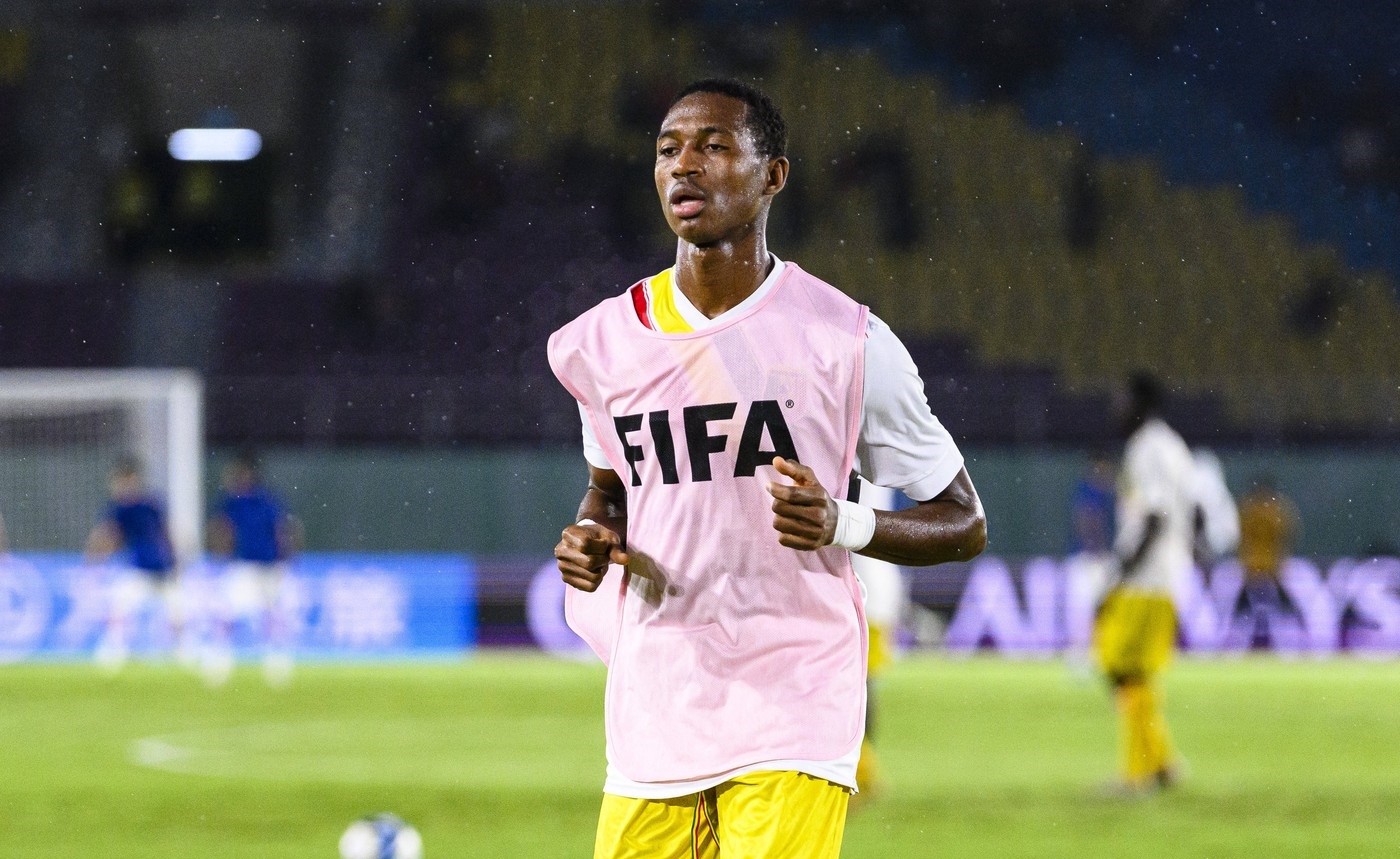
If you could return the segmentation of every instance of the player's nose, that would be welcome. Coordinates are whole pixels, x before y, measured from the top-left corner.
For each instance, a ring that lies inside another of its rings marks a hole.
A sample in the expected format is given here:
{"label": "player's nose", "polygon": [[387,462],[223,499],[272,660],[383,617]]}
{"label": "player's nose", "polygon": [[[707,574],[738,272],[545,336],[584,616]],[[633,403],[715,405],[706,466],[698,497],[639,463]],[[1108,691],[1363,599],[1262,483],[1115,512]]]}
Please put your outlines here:
{"label": "player's nose", "polygon": [[673,164],[672,175],[678,177],[693,175],[703,172],[703,163],[698,148],[689,144],[682,146]]}

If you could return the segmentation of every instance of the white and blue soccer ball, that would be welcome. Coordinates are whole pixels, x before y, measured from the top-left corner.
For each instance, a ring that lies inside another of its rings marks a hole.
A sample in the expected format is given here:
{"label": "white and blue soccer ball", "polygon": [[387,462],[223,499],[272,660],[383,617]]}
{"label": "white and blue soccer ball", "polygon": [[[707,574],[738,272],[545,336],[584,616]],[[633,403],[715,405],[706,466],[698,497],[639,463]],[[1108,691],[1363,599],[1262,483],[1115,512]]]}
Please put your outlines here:
{"label": "white and blue soccer ball", "polygon": [[398,816],[387,813],[379,813],[356,820],[347,827],[339,842],[339,851],[342,859],[422,859],[422,838],[417,830]]}

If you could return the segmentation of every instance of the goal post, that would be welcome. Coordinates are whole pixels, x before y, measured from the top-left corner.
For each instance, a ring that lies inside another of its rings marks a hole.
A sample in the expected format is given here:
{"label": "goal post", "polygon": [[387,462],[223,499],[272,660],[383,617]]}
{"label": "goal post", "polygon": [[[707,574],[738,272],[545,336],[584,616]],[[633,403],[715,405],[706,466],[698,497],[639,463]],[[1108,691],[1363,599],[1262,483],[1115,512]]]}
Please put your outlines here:
{"label": "goal post", "polygon": [[171,539],[178,556],[190,559],[200,552],[203,542],[203,384],[198,374],[189,370],[142,369],[55,370],[0,370],[0,506],[13,550],[79,551],[87,532],[100,519],[107,500],[107,476],[122,457],[133,457],[140,463],[147,486],[166,506]]}

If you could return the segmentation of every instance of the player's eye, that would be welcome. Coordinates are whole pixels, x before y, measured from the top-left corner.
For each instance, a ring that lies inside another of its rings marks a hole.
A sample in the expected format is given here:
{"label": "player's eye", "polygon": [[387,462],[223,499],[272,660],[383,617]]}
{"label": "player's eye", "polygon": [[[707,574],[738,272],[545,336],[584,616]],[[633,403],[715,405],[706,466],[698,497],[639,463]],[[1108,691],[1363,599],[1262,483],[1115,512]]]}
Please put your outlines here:
{"label": "player's eye", "polygon": [[658,155],[666,157],[673,157],[678,152],[678,148],[674,146],[663,146],[658,149]]}

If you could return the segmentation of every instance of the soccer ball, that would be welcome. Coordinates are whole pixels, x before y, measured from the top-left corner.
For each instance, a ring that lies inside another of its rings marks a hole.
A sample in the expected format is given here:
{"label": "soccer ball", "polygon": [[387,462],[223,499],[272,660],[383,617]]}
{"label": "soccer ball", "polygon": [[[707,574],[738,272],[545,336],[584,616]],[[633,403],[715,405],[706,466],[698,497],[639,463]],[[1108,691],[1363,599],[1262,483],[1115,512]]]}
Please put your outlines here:
{"label": "soccer ball", "polygon": [[342,859],[422,859],[422,838],[417,830],[396,815],[385,813],[380,813],[357,820],[346,829],[339,842],[339,851]]}

